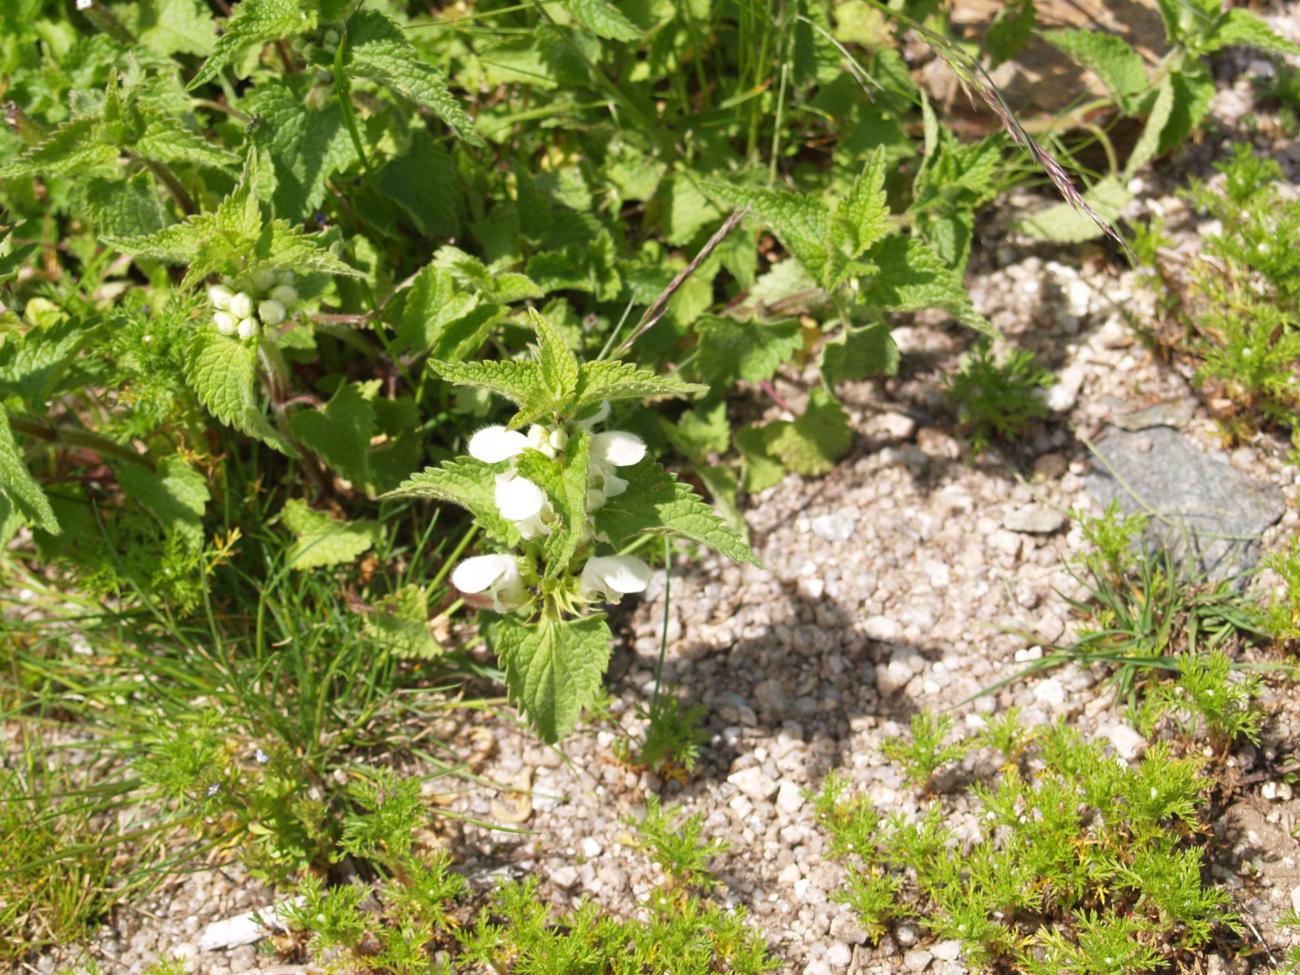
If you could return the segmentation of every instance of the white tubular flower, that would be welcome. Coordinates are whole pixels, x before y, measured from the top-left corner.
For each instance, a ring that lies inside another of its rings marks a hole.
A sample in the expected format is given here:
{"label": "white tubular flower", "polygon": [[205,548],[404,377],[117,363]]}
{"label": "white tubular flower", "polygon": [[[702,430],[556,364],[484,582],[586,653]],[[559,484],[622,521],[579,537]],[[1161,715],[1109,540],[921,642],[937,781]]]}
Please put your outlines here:
{"label": "white tubular flower", "polygon": [[295,288],[287,283],[282,283],[271,290],[269,297],[283,305],[287,309],[291,308],[298,300],[298,294]]}
{"label": "white tubular flower", "polygon": [[250,317],[240,320],[237,326],[237,332],[240,339],[245,340],[251,339],[257,335],[258,331],[258,322],[254,319]]}
{"label": "white tubular flower", "polygon": [[552,459],[557,455],[555,444],[559,442],[561,449],[568,438],[561,430],[552,431],[539,424],[533,424],[527,430],[527,446]]}
{"label": "white tubular flower", "polygon": [[254,272],[251,277],[255,289],[260,292],[265,292],[276,284],[276,273],[272,270],[268,268],[263,268]]}
{"label": "white tubular flower", "polygon": [[211,286],[208,290],[208,296],[211,303],[214,307],[222,311],[228,311],[233,294],[228,288],[221,284],[217,284]]}
{"label": "white tubular flower", "polygon": [[588,478],[587,510],[595,510],[601,507],[608,498],[624,494],[629,482],[615,474],[615,468],[635,465],[643,459],[646,453],[646,444],[636,435],[622,431],[608,431],[594,436],[591,443],[591,456]]}
{"label": "white tubular flower", "polygon": [[596,435],[592,438],[591,449],[592,459],[620,467],[635,465],[643,459],[646,453],[646,445],[640,437],[624,431],[608,431]]}
{"label": "white tubular flower", "polygon": [[580,592],[585,598],[593,600],[598,598],[611,603],[618,603],[623,595],[642,592],[647,588],[652,572],[647,564],[635,556],[618,555],[602,557],[592,557],[587,561],[580,578]]}
{"label": "white tubular flower", "polygon": [[286,316],[285,306],[279,302],[272,299],[260,301],[257,308],[258,318],[265,324],[271,326],[278,325],[284,321]]}
{"label": "white tubular flower", "polygon": [[234,316],[226,311],[218,311],[213,314],[212,319],[217,331],[223,335],[229,336],[235,334],[237,329],[238,323]]}
{"label": "white tubular flower", "polygon": [[478,431],[471,437],[467,448],[471,456],[485,463],[494,464],[515,457],[529,446],[528,437],[517,431],[512,431],[503,426],[496,425],[486,427]]}
{"label": "white tubular flower", "polygon": [[248,294],[244,292],[240,292],[232,296],[229,303],[229,311],[238,318],[242,319],[250,317],[254,311],[254,302],[252,297]]}
{"label": "white tubular flower", "polygon": [[466,601],[479,608],[490,608],[497,612],[505,612],[517,607],[527,600],[527,594],[514,556],[503,554],[473,556],[458,564],[451,574],[452,584],[466,596]]}
{"label": "white tubular flower", "polygon": [[531,481],[512,472],[497,475],[495,483],[494,500],[501,515],[507,520],[514,522],[523,539],[529,540],[540,535],[549,535],[551,531],[550,522],[554,517],[554,513],[541,488]]}

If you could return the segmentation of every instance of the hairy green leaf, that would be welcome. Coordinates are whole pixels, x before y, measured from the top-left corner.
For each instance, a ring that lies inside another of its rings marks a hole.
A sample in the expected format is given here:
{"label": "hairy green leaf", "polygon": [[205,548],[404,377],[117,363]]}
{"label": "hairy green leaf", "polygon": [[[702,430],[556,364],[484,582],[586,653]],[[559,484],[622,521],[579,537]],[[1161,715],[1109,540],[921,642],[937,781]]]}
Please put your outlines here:
{"label": "hairy green leaf", "polygon": [[830,214],[825,204],[810,194],[760,188],[709,179],[701,182],[706,192],[731,206],[746,206],[773,231],[787,249],[819,283],[823,279],[828,256],[827,244],[830,236]]}
{"label": "hairy green leaf", "polygon": [[120,486],[153,517],[158,520],[167,534],[183,538],[189,551],[197,553],[202,548],[204,537],[202,520],[210,495],[206,479],[202,473],[190,467],[179,456],[171,456],[160,462],[155,472],[139,464],[125,463],[118,468],[117,475]]}
{"label": "hairy green leaf", "polygon": [[29,472],[20,449],[13,435],[7,411],[0,404],[0,495],[16,508],[26,521],[45,531],[56,535],[60,533],[59,523],[42,488]]}
{"label": "hairy green leaf", "polygon": [[689,397],[707,392],[707,387],[656,374],[650,370],[619,360],[602,360],[581,363],[577,386],[571,409],[575,413],[591,405],[604,401],[642,400],[668,398]]}
{"label": "hairy green leaf", "polygon": [[256,351],[252,345],[219,334],[207,327],[197,333],[186,363],[186,379],[201,403],[222,423],[255,437],[291,456],[296,456],[297,452],[268,422],[258,402],[256,390]]}
{"label": "hairy green leaf", "polygon": [[1227,46],[1246,46],[1294,56],[1300,55],[1300,46],[1282,37],[1274,31],[1258,16],[1246,10],[1230,9],[1205,36],[1200,48],[1203,53],[1210,53]]}
{"label": "hairy green leaf", "polygon": [[430,110],[461,138],[472,145],[483,145],[483,139],[473,130],[473,122],[449,90],[442,72],[420,60],[415,48],[403,34],[399,25],[378,10],[360,10],[349,19],[347,29],[347,65],[349,73],[375,81]]}
{"label": "hairy green leaf", "polygon": [[844,408],[824,389],[815,389],[803,414],[792,423],[783,421],[771,425],[774,430],[767,445],[768,450],[794,472],[806,476],[819,476],[833,469],[837,461],[847,453],[852,443],[852,434]]}
{"label": "hairy green leaf", "polygon": [[847,327],[822,347],[821,368],[827,384],[834,386],[842,382],[896,374],[900,361],[899,352],[888,325],[882,322],[860,327]]}
{"label": "hairy green leaf", "polygon": [[380,535],[379,522],[367,520],[345,521],[325,512],[311,509],[305,500],[293,499],[286,502],[281,517],[285,525],[296,537],[288,556],[288,563],[291,568],[299,570],[349,563],[378,542]]}
{"label": "hairy green leaf", "polygon": [[765,324],[757,320],[743,321],[727,317],[707,316],[696,325],[699,342],[694,367],[700,378],[714,390],[720,392],[741,380],[754,383],[767,380],[802,347],[803,341],[798,322],[792,320]]}
{"label": "hairy green leaf", "polygon": [[1094,73],[1108,89],[1126,115],[1137,111],[1138,100],[1149,84],[1147,68],[1141,56],[1121,38],[1116,35],[1080,29],[1066,29],[1045,32],[1045,39]]}
{"label": "hairy green leaf", "polygon": [[274,200],[276,211],[287,219],[302,220],[317,209],[325,197],[327,179],[356,161],[356,153],[337,100],[332,99],[319,109],[305,105],[291,86],[281,79],[261,84],[249,100],[249,108],[255,119],[251,134],[253,143],[268,153],[274,165],[276,177]]}
{"label": "hairy green leaf", "polygon": [[424,588],[411,583],[378,601],[374,613],[365,620],[366,635],[378,645],[400,658],[415,659],[432,659],[446,652],[430,632],[428,617],[428,596]]}
{"label": "hairy green leaf", "polygon": [[564,7],[575,20],[594,35],[610,40],[621,41],[634,41],[639,39],[643,32],[616,7],[607,0],[563,0]]}
{"label": "hairy green leaf", "polygon": [[521,708],[544,741],[552,744],[573,728],[584,709],[594,701],[609,659],[611,634],[603,615],[572,621],[550,620],[529,624],[508,616],[501,616],[489,623],[485,631],[487,640],[506,673],[507,686],[511,700]]}
{"label": "hairy green leaf", "polygon": [[869,251],[868,258],[879,271],[860,298],[864,303],[884,310],[905,312],[931,308],[937,308],[947,311],[964,324],[986,335],[994,336],[998,333],[975,308],[959,274],[951,269],[924,241],[914,237],[893,236],[881,241]]}
{"label": "hairy green leaf", "polygon": [[610,499],[595,514],[595,524],[598,535],[606,537],[615,548],[623,548],[643,533],[663,533],[676,534],[708,546],[736,562],[748,562],[761,567],[761,563],[742,537],[688,486],[679,482],[651,460],[619,472],[629,483],[625,493]]}
{"label": "hairy green leaf", "polygon": [[209,57],[189,84],[190,90],[210,81],[243,50],[249,47],[292,37],[314,29],[318,19],[313,5],[301,3],[296,0],[242,0],[233,10]]}
{"label": "hairy green leaf", "polygon": [[863,171],[855,179],[848,196],[839,203],[830,221],[830,238],[833,245],[849,259],[859,258],[873,245],[891,232],[890,214],[885,191],[885,154],[882,146],[872,154]]}
{"label": "hairy green leaf", "polygon": [[576,430],[569,438],[563,456],[552,459],[535,450],[526,450],[517,458],[516,471],[540,487],[549,499],[558,519],[545,543],[546,578],[559,577],[569,570],[570,561],[580,545],[584,542],[587,523],[587,494],[589,462],[590,434]]}
{"label": "hairy green leaf", "polygon": [[0,167],[0,179],[31,175],[60,176],[74,173],[84,175],[95,169],[116,168],[120,150],[101,139],[99,131],[100,117],[87,115],[75,118],[63,123],[41,142],[25,151],[21,156]]}
{"label": "hairy green leaf", "polygon": [[491,537],[508,546],[518,545],[520,537],[515,526],[500,515],[495,502],[495,488],[496,468],[472,458],[463,458],[453,461],[444,461],[439,467],[426,469],[405,480],[395,489],[381,496],[380,500],[411,498],[432,499],[451,502],[466,508],[473,516],[476,523]]}

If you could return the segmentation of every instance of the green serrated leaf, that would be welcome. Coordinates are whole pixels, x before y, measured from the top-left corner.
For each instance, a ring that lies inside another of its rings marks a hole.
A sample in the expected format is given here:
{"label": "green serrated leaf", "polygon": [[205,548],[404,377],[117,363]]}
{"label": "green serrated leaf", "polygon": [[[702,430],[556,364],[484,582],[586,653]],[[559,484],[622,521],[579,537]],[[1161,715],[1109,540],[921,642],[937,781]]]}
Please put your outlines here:
{"label": "green serrated leaf", "polygon": [[576,391],[570,409],[575,414],[587,407],[605,401],[644,400],[690,397],[708,392],[708,388],[698,384],[684,382],[668,376],[661,376],[651,371],[620,360],[587,361],[580,365]]}
{"label": "green serrated leaf", "polygon": [[259,405],[256,392],[256,351],[251,345],[226,337],[206,328],[197,333],[186,363],[187,381],[200,401],[220,422],[257,438],[289,456],[297,456],[297,452],[268,422]]}
{"label": "green serrated leaf", "polygon": [[[1131,152],[1124,171],[1126,177],[1130,177],[1157,154],[1160,147],[1162,134],[1167,125],[1172,114],[1176,96],[1171,79],[1167,78],[1162,81],[1142,132]],[[1119,213],[1105,217],[1113,220]],[[1100,228],[1096,228],[1100,236]]]}
{"label": "green serrated leaf", "polygon": [[831,386],[847,381],[895,375],[900,363],[900,356],[889,326],[882,322],[858,328],[847,327],[823,346],[821,357],[821,369],[826,382]]}
{"label": "green serrated leaf", "polygon": [[606,0],[563,0],[564,7],[577,22],[597,37],[618,41],[636,41],[641,37],[643,32],[619,10]]}
{"label": "green serrated leaf", "polygon": [[458,385],[487,389],[524,408],[549,399],[549,393],[542,379],[540,366],[534,361],[514,361],[489,360],[470,362],[454,362],[430,359],[427,367],[445,381]]}
{"label": "green serrated leaf", "polygon": [[747,493],[757,493],[779,484],[787,473],[785,465],[771,454],[771,442],[780,432],[776,423],[760,426],[746,426],[735,431],[734,439],[743,461],[743,486]]}
{"label": "green serrated leaf", "polygon": [[145,130],[130,149],[134,155],[166,164],[191,164],[212,168],[227,168],[239,163],[239,157],[224,148],[209,142],[201,135],[188,129],[177,119],[152,113],[148,115]]}
{"label": "green serrated leaf", "polygon": [[739,380],[755,383],[768,380],[802,347],[803,341],[798,322],[791,320],[766,324],[756,320],[742,321],[727,317],[707,316],[695,326],[699,341],[694,367],[700,378],[716,391],[725,390]]}
{"label": "green serrated leaf", "polygon": [[100,120],[97,116],[82,116],[63,123],[43,141],[29,149],[16,159],[0,167],[0,179],[31,175],[56,176],[79,174],[84,175],[96,169],[116,169],[120,151],[101,137]]}
{"label": "green serrated leaf", "polygon": [[975,308],[959,274],[951,269],[924,241],[914,237],[893,236],[881,241],[869,251],[867,257],[879,269],[876,276],[861,296],[862,303],[885,310],[904,312],[936,307],[946,311],[964,324],[983,334],[993,337],[999,334]]}
{"label": "green serrated leaf", "polygon": [[406,295],[398,328],[398,340],[402,348],[417,354],[427,354],[435,360],[462,361],[477,352],[497,316],[493,307],[486,308],[471,321],[467,320],[479,304],[475,294],[458,289],[450,270],[430,263],[419,272]]}
{"label": "green serrated leaf", "polygon": [[216,32],[212,15],[199,0],[140,0],[135,6],[134,22],[126,21],[128,27],[133,29],[142,44],[155,54],[165,57],[180,53],[205,57],[211,53],[216,41]]}
{"label": "green serrated leaf", "polygon": [[423,236],[431,239],[460,237],[464,205],[460,177],[454,158],[425,130],[412,131],[410,146],[406,153],[389,160],[374,176],[378,188],[400,206]]}
{"label": "green serrated leaf", "polygon": [[425,469],[402,482],[397,488],[381,496],[380,500],[411,498],[431,499],[451,502],[466,508],[473,516],[476,523],[491,537],[507,546],[518,545],[520,538],[517,528],[499,514],[495,500],[495,488],[496,468],[472,458],[463,458],[453,461],[446,461],[438,467]]}
{"label": "green serrated leaf", "polygon": [[21,451],[13,435],[7,411],[0,404],[0,493],[22,516],[26,521],[47,532],[57,535],[61,530],[57,519],[41,486],[29,473]]}
{"label": "green serrated leaf", "polygon": [[772,425],[775,430],[767,446],[772,455],[780,459],[791,471],[806,476],[819,476],[832,470],[838,460],[847,453],[852,443],[852,434],[844,408],[825,389],[815,389],[803,414],[792,423],[783,421]]}
{"label": "green serrated leaf", "polygon": [[849,195],[838,204],[830,222],[831,243],[850,260],[860,257],[873,245],[891,232],[890,214],[885,191],[885,155],[883,147],[878,147],[852,185]]}
{"label": "green serrated leaf", "polygon": [[179,456],[162,459],[154,472],[140,464],[124,463],[117,470],[118,482],[126,492],[160,523],[167,534],[182,537],[189,551],[198,552],[202,547],[204,539],[202,520],[210,495],[206,479],[202,473],[188,466]]}
{"label": "green serrated leaf", "polygon": [[719,398],[683,413],[674,425],[665,418],[660,418],[664,431],[675,449],[699,465],[707,462],[710,454],[725,454],[730,445],[731,429],[724,400]]}
{"label": "green serrated leaf", "polygon": [[369,461],[371,451],[370,441],[375,431],[376,414],[372,405],[355,384],[343,384],[323,408],[303,410],[293,413],[289,419],[289,429],[294,438],[343,478],[364,489],[372,483]]}
{"label": "green serrated leaf", "polygon": [[290,85],[281,79],[260,84],[248,104],[255,120],[250,132],[254,144],[269,154],[274,166],[276,178],[274,200],[276,211],[289,220],[302,220],[315,211],[325,198],[327,180],[356,161],[356,151],[347,130],[342,112],[335,98],[318,109],[305,105]]}
{"label": "green serrated leaf", "polygon": [[985,34],[984,45],[990,55],[993,68],[1013,58],[1030,42],[1037,24],[1035,0],[1009,0],[1003,7]]}
{"label": "green serrated leaf", "polygon": [[507,686],[511,700],[520,707],[544,741],[552,744],[573,728],[584,709],[595,700],[609,659],[611,634],[603,615],[572,621],[550,620],[530,624],[503,615],[489,623],[485,631],[486,638],[506,673]]}
{"label": "green serrated leaf", "polygon": [[785,247],[818,282],[823,280],[828,256],[827,243],[830,236],[830,214],[824,202],[809,194],[739,185],[715,179],[702,180],[702,187],[709,195],[735,207],[746,206],[775,233]]}
{"label": "green serrated leaf", "polygon": [[374,613],[366,619],[365,632],[376,644],[399,658],[410,659],[432,659],[446,653],[430,631],[428,619],[428,595],[422,587],[413,584],[404,586],[382,599],[376,604]]}
{"label": "green serrated leaf", "polygon": [[167,216],[152,179],[147,172],[141,172],[126,181],[103,179],[96,177],[85,178],[78,183],[79,195],[89,217],[101,234],[127,236],[145,235],[158,232],[165,224]]}
{"label": "green serrated leaf", "polygon": [[381,530],[378,522],[368,520],[346,521],[336,518],[328,513],[311,509],[304,500],[292,499],[286,503],[282,513],[283,523],[296,537],[288,555],[288,564],[292,569],[301,570],[352,562],[379,541]]}
{"label": "green serrated leaf", "polygon": [[540,369],[540,377],[553,401],[564,403],[572,399],[578,389],[579,369],[576,357],[566,344],[563,336],[547,319],[531,307],[528,312],[539,342],[537,359]]}
{"label": "green serrated leaf", "polygon": [[1116,35],[1080,29],[1047,31],[1043,36],[1049,42],[1094,73],[1108,89],[1125,114],[1132,114],[1137,108],[1138,100],[1149,84],[1148,72],[1142,57],[1121,38]]}
{"label": "green serrated leaf", "polygon": [[244,50],[250,47],[296,36],[315,28],[318,19],[313,5],[300,3],[296,0],[242,0],[233,10],[210,55],[188,86],[191,90],[210,81],[229,63]]}
{"label": "green serrated leaf", "polygon": [[[1034,236],[1054,241],[1071,243],[1094,239],[1104,233],[1091,218],[1065,201],[1047,208],[1024,220],[1019,228]],[[1114,221],[1133,196],[1119,177],[1107,177],[1092,186],[1084,195],[1085,200],[1103,220]]]}
{"label": "green serrated leaf", "polygon": [[461,138],[472,145],[483,146],[483,139],[473,130],[473,122],[447,87],[445,74],[420,60],[417,50],[403,34],[398,24],[377,10],[359,10],[347,22],[347,68],[350,74],[376,81],[431,111]]}
{"label": "green serrated leaf", "polygon": [[652,461],[648,460],[619,472],[629,483],[624,494],[611,498],[595,514],[596,532],[617,548],[623,548],[643,533],[676,534],[708,546],[736,562],[748,562],[761,567],[761,562],[741,537],[706,503],[688,486],[679,482]]}
{"label": "green serrated leaf", "polygon": [[587,516],[587,499],[590,435],[576,430],[568,439],[563,456],[552,459],[535,450],[525,450],[516,460],[516,472],[540,487],[547,496],[557,516],[557,521],[545,542],[546,578],[558,577],[569,571],[569,563],[580,545],[586,540]]}
{"label": "green serrated leaf", "polygon": [[1227,46],[1245,46],[1295,56],[1300,55],[1300,46],[1284,38],[1271,29],[1266,22],[1256,15],[1246,10],[1230,9],[1204,37],[1200,45],[1201,53],[1211,53]]}

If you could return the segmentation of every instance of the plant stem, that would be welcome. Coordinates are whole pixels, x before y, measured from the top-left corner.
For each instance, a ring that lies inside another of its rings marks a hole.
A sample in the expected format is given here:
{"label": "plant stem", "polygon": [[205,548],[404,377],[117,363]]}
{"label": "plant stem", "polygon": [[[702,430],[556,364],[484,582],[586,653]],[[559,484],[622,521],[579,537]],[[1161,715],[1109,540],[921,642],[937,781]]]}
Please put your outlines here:
{"label": "plant stem", "polygon": [[9,420],[11,428],[15,431],[44,440],[49,443],[86,448],[102,455],[109,456],[139,464],[151,470],[155,469],[152,461],[138,453],[99,434],[77,428],[55,425],[46,421],[10,415]]}

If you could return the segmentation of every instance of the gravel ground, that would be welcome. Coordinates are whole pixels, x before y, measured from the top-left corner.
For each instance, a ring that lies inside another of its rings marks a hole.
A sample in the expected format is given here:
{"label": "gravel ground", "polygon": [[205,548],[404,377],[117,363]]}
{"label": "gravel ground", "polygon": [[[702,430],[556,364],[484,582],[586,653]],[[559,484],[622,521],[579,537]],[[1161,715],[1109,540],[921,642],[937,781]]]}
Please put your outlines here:
{"label": "gravel ground", "polygon": [[[1108,423],[1156,404],[1199,447],[1284,493],[1289,509],[1264,538],[1265,547],[1296,532],[1298,468],[1282,465],[1289,444],[1268,435],[1229,450],[1180,367],[1155,360],[1128,324],[1151,315],[1152,298],[1097,250],[1053,248],[1013,235],[1014,205],[984,224],[973,288],[976,304],[1014,343],[1032,348],[1058,377],[1047,398],[1054,414],[1013,448],[974,457],[944,408],[941,385],[972,337],[936,318],[896,331],[904,356],[901,376],[842,390],[858,437],[854,452],[823,480],[790,478],[751,500],[745,516],[767,571],[708,559],[672,570],[665,676],[687,702],[706,705],[709,740],[696,771],[684,785],[630,769],[613,758],[616,735],[643,730],[635,705],[649,700],[664,613],[662,573],[642,603],[627,612],[610,679],[613,723],[584,725],[558,751],[541,747],[509,721],[479,716],[471,733],[458,730],[475,772],[518,789],[431,798],[466,814],[524,827],[520,836],[449,824],[459,864],[475,883],[535,873],[558,906],[585,896],[619,912],[634,911],[660,877],[629,844],[626,817],[639,813],[649,789],[706,816],[706,832],[732,844],[719,863],[723,899],[747,907],[790,972],[963,972],[956,942],[935,942],[911,924],[897,927],[874,948],[849,909],[830,900],[840,880],[802,793],[838,768],[883,808],[914,810],[917,802],[881,749],[916,709],[954,706],[1041,655],[1043,646],[1069,638],[1072,622],[1064,596],[1080,594],[1062,565],[1083,546],[1067,512],[1097,509],[1085,486],[1091,443]],[[299,970],[252,945],[207,952],[197,947],[205,925],[272,902],[272,895],[231,866],[182,879],[120,915],[89,950],[106,972],[138,972],[156,958],[177,954],[204,975]],[[1274,950],[1288,943],[1274,922],[1300,893],[1300,869],[1291,830],[1300,815],[1300,803],[1271,783],[1259,782],[1215,826],[1231,843],[1233,858],[1214,867],[1218,879],[1239,892],[1238,907]],[[975,699],[956,712],[969,728],[1014,703],[1033,722],[1067,719],[1131,759],[1145,744],[1116,706],[1102,672],[1070,666]],[[1233,55],[1219,66],[1225,85],[1214,106],[1222,128],[1137,183],[1133,213],[1163,214],[1183,253],[1195,253],[1204,228],[1171,193],[1192,174],[1208,175],[1252,107],[1254,79],[1271,72],[1271,64]],[[1283,690],[1269,689],[1265,702],[1277,714],[1260,751],[1247,747],[1232,758],[1242,770],[1291,750],[1300,733],[1296,705]],[[1300,150],[1264,135],[1261,147],[1274,149],[1293,178],[1300,174]],[[977,836],[975,816],[958,801],[952,824],[962,835]],[[790,375],[777,386],[797,408],[806,386]],[[77,955],[67,952],[41,958],[34,969],[48,973]],[[1300,40],[1300,16],[1290,15],[1277,26]],[[1207,957],[1205,971],[1230,971],[1235,963]],[[1041,206],[1041,196],[1012,201]]]}

